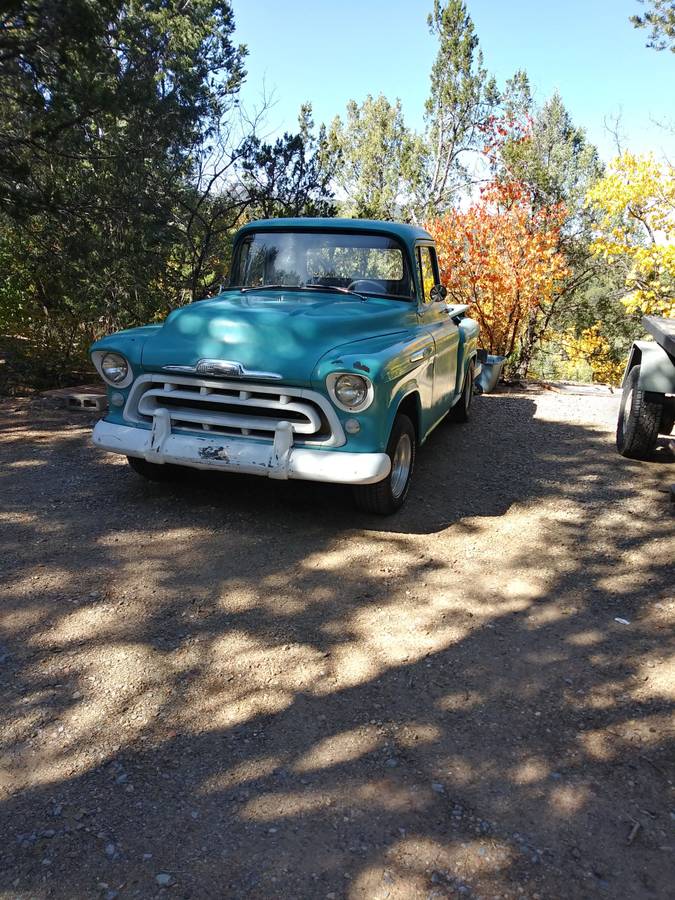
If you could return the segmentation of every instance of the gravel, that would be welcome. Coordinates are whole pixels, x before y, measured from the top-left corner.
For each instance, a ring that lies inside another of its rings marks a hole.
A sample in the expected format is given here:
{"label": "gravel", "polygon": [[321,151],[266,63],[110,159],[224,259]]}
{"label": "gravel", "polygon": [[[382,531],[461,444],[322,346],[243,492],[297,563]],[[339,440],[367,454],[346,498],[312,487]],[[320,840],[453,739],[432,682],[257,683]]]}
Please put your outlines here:
{"label": "gravel", "polygon": [[17,400],[0,408],[0,684],[3,694],[0,749],[0,894],[18,898],[154,897],[313,898],[420,900],[458,896],[516,898],[667,897],[675,884],[673,687],[674,533],[669,493],[675,456],[664,440],[652,463],[624,460],[612,447],[618,397],[607,392],[576,393],[567,385],[563,393],[542,387],[476,398],[473,420],[465,426],[441,425],[421,452],[407,507],[389,520],[356,513],[347,491],[337,487],[218,475],[190,476],[176,485],[146,485],[118,459],[93,450],[86,414],[48,410]]}

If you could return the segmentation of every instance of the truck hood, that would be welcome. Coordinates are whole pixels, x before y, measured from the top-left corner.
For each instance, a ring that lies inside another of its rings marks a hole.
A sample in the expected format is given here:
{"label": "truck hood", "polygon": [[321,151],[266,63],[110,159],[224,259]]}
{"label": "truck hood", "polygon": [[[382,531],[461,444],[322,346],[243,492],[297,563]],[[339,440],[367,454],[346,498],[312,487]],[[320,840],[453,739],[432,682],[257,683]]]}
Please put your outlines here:
{"label": "truck hood", "polygon": [[344,343],[407,330],[416,322],[416,307],[410,302],[370,297],[367,301],[331,293],[266,291],[247,293],[232,291],[207,301],[200,301],[172,312],[160,329],[145,342],[142,352],[143,369],[160,372],[164,366],[194,366],[202,358],[225,360],[239,363],[247,369],[277,373],[290,383],[308,383],[317,361],[330,350]]}

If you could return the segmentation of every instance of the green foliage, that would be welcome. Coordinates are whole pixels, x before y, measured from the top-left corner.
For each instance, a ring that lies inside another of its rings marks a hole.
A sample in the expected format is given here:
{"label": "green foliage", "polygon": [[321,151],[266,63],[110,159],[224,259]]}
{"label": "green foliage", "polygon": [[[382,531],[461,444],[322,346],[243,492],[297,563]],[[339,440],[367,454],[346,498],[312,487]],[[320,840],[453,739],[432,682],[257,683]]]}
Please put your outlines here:
{"label": "green foliage", "polygon": [[468,184],[470,160],[483,146],[483,130],[501,99],[495,80],[487,75],[473,22],[462,0],[435,1],[428,19],[429,30],[438,40],[438,50],[430,75],[430,93],[425,105],[425,133],[419,136],[405,126],[400,101],[391,103],[382,95],[374,99],[370,94],[361,105],[352,100],[348,105],[346,123],[337,116],[330,130],[331,147],[338,155],[337,182],[341,213],[360,217],[399,218],[421,222],[446,212],[457,199],[460,190]]}
{"label": "green foliage", "polygon": [[524,139],[506,141],[502,149],[502,161],[510,177],[525,182],[532,189],[535,206],[539,207],[564,202],[573,221],[580,225],[579,218],[589,215],[584,203],[588,189],[603,173],[596,147],[588,142],[583,129],[575,126],[557,91],[536,112],[527,104],[522,80],[518,95],[510,95],[509,114],[532,116],[529,132]]}
{"label": "green foliage", "polygon": [[80,0],[10,0],[0,15],[0,333],[20,337],[35,357],[48,360],[55,382],[85,363],[87,344],[105,332],[162,318],[173,306],[207,295],[227,273],[232,232],[251,208],[256,213],[264,203],[298,213],[331,212],[328,179],[321,154],[326,135],[313,139],[308,108],[299,135],[288,135],[271,147],[255,139],[254,126],[238,115],[238,93],[244,77],[245,48],[233,42],[234,18],[228,0]]}
{"label": "green foliage", "polygon": [[463,0],[450,0],[445,4],[434,0],[433,10],[428,19],[429,30],[438,39],[438,52],[431,71],[430,94],[426,104],[426,131],[424,145],[424,177],[416,190],[415,210],[418,218],[423,219],[442,214],[452,205],[459,188],[467,181],[467,171],[464,161],[467,154],[480,148],[482,144],[481,130],[500,101],[495,79],[487,75],[473,22]]}
{"label": "green foliage", "polygon": [[336,211],[331,184],[336,172],[337,157],[331,150],[324,125],[320,127],[318,136],[314,136],[311,104],[304,104],[300,110],[298,134],[286,133],[272,145],[253,138],[249,152],[243,163],[243,182],[249,202],[248,215],[251,219],[293,216],[334,216]]}
{"label": "green foliage", "polygon": [[53,354],[56,376],[80,357],[95,334],[157,316],[166,309],[169,299],[158,289],[179,234],[172,214],[178,196],[184,194],[193,166],[193,154],[233,103],[243,76],[243,50],[232,43],[233,18],[229,4],[218,0],[194,0],[189,4],[146,0],[140,4],[119,0],[56,2],[49,0],[16,0],[2,15],[0,67],[3,88],[0,97],[0,252],[9,266],[0,321]]}
{"label": "green foliage", "polygon": [[638,0],[643,4],[648,6],[648,10],[642,15],[631,16],[631,22],[638,28],[650,28],[650,33],[647,46],[657,50],[669,49],[675,53],[675,2],[671,0]]}
{"label": "green foliage", "polygon": [[328,148],[337,162],[336,180],[341,215],[359,218],[388,219],[399,218],[405,190],[414,173],[416,155],[415,140],[405,125],[399,99],[392,105],[382,94],[375,99],[369,94],[360,106],[353,100],[348,103],[346,123],[338,116],[333,120],[328,137]]}

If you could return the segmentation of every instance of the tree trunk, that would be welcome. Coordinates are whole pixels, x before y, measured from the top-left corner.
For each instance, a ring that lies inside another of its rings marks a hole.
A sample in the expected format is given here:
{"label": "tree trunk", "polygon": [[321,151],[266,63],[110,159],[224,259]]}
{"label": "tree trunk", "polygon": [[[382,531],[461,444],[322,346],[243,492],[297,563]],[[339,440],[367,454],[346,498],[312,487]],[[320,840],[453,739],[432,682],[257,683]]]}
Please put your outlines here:
{"label": "tree trunk", "polygon": [[518,362],[515,368],[514,373],[517,378],[524,379],[527,377],[538,339],[538,335],[536,327],[539,309],[535,308],[529,314],[527,327],[521,341],[521,350],[519,356]]}

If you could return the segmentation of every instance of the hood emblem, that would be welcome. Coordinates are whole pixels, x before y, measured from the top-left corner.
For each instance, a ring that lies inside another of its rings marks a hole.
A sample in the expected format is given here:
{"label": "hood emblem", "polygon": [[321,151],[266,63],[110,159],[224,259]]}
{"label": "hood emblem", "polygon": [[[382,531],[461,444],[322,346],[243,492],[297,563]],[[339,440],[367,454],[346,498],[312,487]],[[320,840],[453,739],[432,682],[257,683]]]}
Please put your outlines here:
{"label": "hood emblem", "polygon": [[248,370],[240,363],[236,361],[212,359],[205,358],[198,361],[195,366],[168,365],[162,367],[163,371],[223,378],[246,378],[280,380],[282,375],[272,372]]}
{"label": "hood emblem", "polygon": [[223,361],[212,359],[200,359],[195,367],[196,373],[202,375],[207,375],[219,377],[242,377],[244,374],[244,368],[239,362]]}

